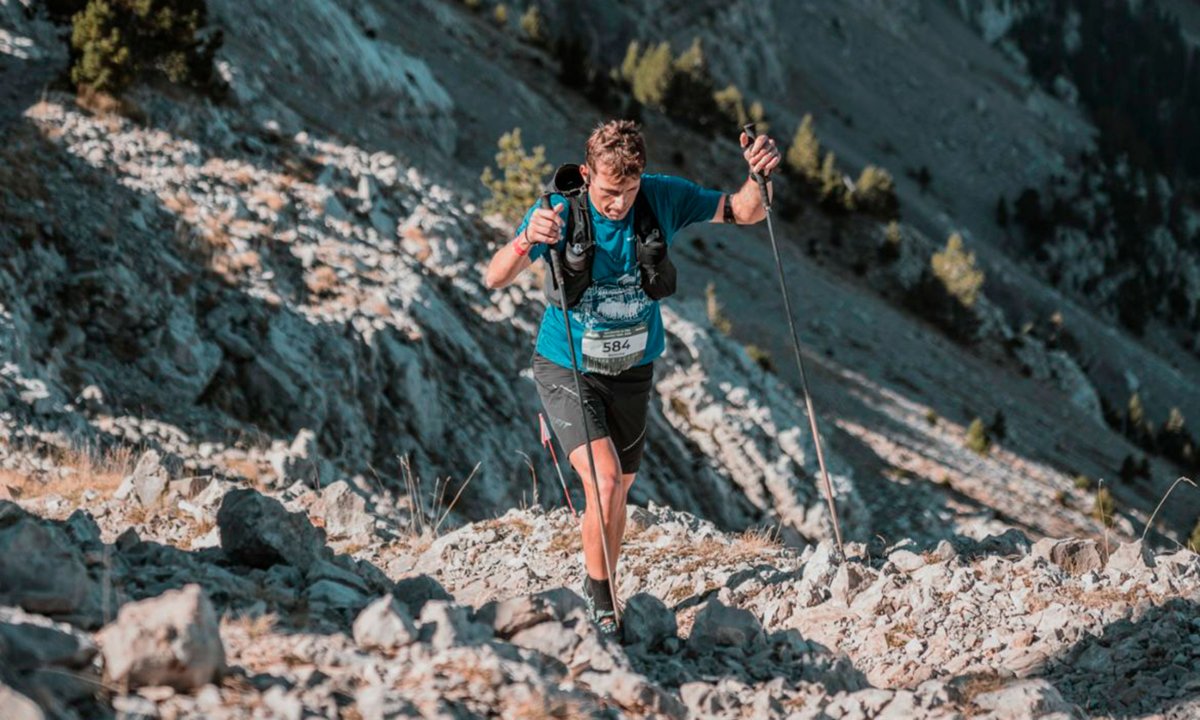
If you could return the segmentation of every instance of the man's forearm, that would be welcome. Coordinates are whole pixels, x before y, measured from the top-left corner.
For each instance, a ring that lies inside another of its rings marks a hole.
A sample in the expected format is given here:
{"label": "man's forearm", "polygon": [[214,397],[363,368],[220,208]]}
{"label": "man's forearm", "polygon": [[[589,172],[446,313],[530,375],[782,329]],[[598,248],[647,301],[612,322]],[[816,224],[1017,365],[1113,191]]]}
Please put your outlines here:
{"label": "man's forearm", "polygon": [[499,249],[494,255],[488,266],[485,276],[485,285],[490,289],[497,289],[505,287],[513,281],[528,264],[528,254],[530,246],[527,238],[522,233]]}
{"label": "man's forearm", "polygon": [[[763,204],[760,190],[756,181],[751,175],[740,189],[731,196],[733,213],[737,224],[755,224],[766,218],[766,209]],[[767,187],[769,196],[773,198],[773,185],[768,176]]]}

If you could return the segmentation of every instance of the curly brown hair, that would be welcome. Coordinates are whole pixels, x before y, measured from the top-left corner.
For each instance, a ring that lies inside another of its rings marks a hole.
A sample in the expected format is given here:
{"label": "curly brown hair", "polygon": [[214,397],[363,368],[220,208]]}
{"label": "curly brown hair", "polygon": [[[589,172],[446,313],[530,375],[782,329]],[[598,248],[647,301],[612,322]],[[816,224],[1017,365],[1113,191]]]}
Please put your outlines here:
{"label": "curly brown hair", "polygon": [[646,155],[645,142],[639,125],[633,121],[615,119],[598,124],[589,137],[586,144],[585,163],[594,171],[602,168],[623,179],[640,177],[646,165]]}

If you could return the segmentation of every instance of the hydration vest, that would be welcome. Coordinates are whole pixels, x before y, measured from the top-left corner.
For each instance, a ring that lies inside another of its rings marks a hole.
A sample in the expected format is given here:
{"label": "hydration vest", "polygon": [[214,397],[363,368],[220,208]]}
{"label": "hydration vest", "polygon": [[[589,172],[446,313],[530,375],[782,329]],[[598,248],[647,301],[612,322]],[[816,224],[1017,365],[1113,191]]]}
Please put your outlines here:
{"label": "hydration vest", "polygon": [[[548,247],[546,252],[555,253],[551,261],[559,264],[562,271],[567,308],[574,307],[592,282],[592,268],[596,251],[593,228],[585,184],[577,164],[563,164],[555,172],[547,192],[543,197],[545,207],[550,193],[562,194],[569,202],[565,241]],[[676,270],[668,257],[666,239],[643,188],[638,192],[633,209],[636,257],[643,291],[653,300],[659,300],[676,293]],[[557,307],[562,307],[562,300],[554,272],[546,272],[544,286],[547,302]]]}

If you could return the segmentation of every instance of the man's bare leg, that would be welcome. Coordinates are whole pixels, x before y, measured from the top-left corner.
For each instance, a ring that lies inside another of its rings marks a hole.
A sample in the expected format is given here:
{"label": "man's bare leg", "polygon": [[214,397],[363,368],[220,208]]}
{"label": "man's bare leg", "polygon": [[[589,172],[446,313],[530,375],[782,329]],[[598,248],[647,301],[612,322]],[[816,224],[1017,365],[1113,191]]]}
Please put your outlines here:
{"label": "man's bare leg", "polygon": [[[619,459],[615,447],[609,437],[592,440],[593,459],[596,467],[596,484],[591,481],[586,446],[581,446],[572,451],[569,458],[572,466],[582,479],[586,498],[585,510],[581,526],[585,563],[589,576],[597,580],[610,578],[610,571],[605,567],[599,509],[602,508],[607,527],[606,533],[611,561],[615,570],[625,523],[625,497],[626,485],[620,471]],[[598,485],[600,497],[595,496]]]}

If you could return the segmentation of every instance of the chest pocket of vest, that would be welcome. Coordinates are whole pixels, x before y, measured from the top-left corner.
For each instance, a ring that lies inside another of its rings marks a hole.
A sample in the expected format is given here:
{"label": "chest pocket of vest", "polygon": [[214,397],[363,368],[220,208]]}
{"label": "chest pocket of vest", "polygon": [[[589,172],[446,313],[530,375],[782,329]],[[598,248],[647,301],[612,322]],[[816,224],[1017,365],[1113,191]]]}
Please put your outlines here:
{"label": "chest pocket of vest", "polygon": [[640,192],[635,203],[636,252],[637,260],[641,273],[641,285],[645,293],[653,300],[660,300],[675,293],[677,276],[676,270],[668,255],[666,237],[659,226],[648,202]]}

